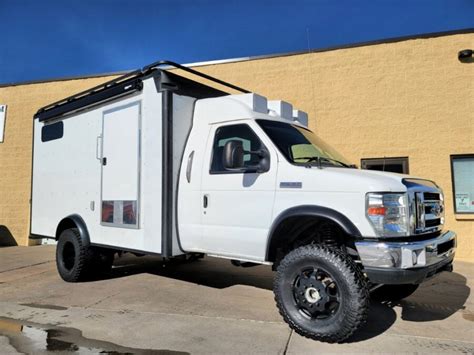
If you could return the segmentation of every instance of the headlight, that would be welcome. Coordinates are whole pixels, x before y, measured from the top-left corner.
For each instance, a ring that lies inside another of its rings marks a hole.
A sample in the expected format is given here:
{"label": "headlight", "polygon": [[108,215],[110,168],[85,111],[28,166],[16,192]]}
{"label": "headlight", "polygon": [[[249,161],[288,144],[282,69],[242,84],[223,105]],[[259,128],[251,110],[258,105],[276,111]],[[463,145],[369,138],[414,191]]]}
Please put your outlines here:
{"label": "headlight", "polygon": [[409,222],[408,209],[407,194],[403,193],[368,193],[366,196],[366,214],[369,221],[372,225],[378,237],[392,237],[409,236]]}

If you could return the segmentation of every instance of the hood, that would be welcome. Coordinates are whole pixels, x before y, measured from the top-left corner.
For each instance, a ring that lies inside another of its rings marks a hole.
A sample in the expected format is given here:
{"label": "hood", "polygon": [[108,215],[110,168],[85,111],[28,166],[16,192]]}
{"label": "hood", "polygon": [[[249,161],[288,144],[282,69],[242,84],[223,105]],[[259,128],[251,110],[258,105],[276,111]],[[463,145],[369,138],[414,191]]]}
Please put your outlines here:
{"label": "hood", "polygon": [[283,174],[280,175],[279,184],[283,181],[288,182],[301,182],[303,191],[364,192],[403,192],[407,191],[407,187],[402,183],[402,179],[407,178],[415,178],[408,175],[377,171],[346,168],[330,167],[322,167],[320,170],[317,166],[309,168],[300,166],[293,166],[288,173],[288,180],[284,180]]}

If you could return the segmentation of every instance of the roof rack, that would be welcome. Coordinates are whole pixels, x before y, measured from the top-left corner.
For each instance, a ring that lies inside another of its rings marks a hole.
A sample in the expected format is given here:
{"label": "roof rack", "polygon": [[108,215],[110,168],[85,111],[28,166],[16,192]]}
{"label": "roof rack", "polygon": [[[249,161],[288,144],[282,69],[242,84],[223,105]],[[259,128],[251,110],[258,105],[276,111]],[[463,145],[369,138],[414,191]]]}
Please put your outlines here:
{"label": "roof rack", "polygon": [[39,121],[43,121],[69,113],[104,101],[111,98],[115,98],[136,92],[141,90],[143,86],[141,78],[162,67],[162,70],[176,68],[237,91],[244,93],[250,93],[250,91],[190,68],[171,61],[164,60],[155,62],[140,69],[131,72],[107,82],[50,104],[39,109],[34,117],[39,119]]}

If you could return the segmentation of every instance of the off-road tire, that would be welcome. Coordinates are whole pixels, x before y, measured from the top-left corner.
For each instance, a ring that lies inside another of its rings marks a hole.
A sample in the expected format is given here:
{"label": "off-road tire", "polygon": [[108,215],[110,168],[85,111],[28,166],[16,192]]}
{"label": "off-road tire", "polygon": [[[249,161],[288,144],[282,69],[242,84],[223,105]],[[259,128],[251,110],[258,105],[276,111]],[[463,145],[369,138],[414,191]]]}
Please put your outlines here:
{"label": "off-road tire", "polygon": [[[293,250],[285,256],[278,267],[274,283],[274,289],[275,300],[280,313],[289,326],[301,335],[312,339],[331,343],[344,341],[362,326],[366,322],[370,298],[366,279],[360,270],[349,256],[337,249],[319,245],[306,245]],[[294,294],[295,286],[295,278],[301,270],[308,267],[325,270],[330,275],[337,286],[340,301],[337,308],[329,318],[325,319],[311,318],[301,312]]]}
{"label": "off-road tire", "polygon": [[83,281],[88,277],[93,256],[93,250],[88,246],[83,245],[78,228],[72,228],[63,231],[60,235],[56,250],[56,262],[58,273],[64,281],[71,282],[76,282]]}
{"label": "off-road tire", "polygon": [[378,288],[371,293],[371,299],[375,301],[382,302],[396,302],[408,297],[414,293],[418,289],[419,285],[417,284],[398,284],[396,285],[384,285]]}

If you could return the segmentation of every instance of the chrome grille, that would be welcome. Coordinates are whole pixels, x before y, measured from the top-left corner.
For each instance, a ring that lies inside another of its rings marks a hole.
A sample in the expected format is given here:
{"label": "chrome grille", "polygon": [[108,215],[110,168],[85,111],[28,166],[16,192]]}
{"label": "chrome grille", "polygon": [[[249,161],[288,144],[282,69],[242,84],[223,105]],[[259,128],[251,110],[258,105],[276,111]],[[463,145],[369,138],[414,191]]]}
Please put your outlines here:
{"label": "chrome grille", "polygon": [[415,232],[416,234],[434,232],[442,229],[444,222],[444,201],[441,193],[428,192],[415,192]]}

